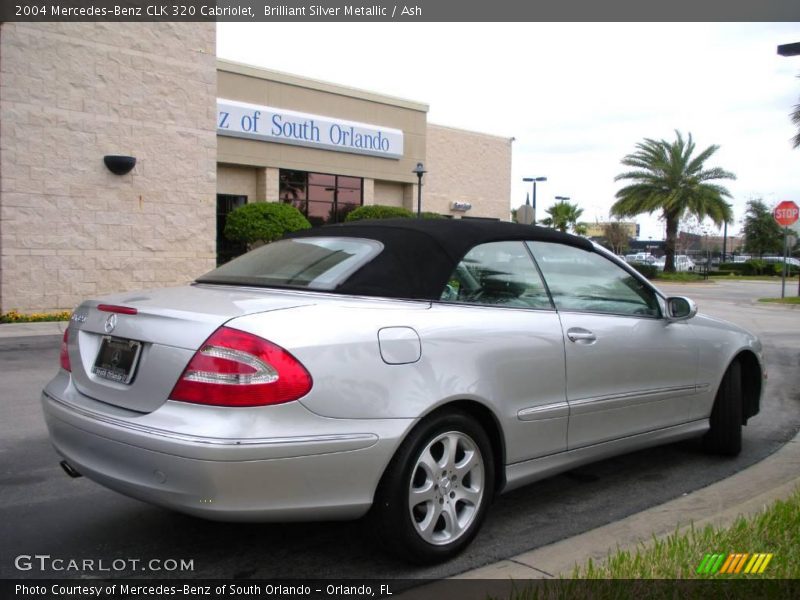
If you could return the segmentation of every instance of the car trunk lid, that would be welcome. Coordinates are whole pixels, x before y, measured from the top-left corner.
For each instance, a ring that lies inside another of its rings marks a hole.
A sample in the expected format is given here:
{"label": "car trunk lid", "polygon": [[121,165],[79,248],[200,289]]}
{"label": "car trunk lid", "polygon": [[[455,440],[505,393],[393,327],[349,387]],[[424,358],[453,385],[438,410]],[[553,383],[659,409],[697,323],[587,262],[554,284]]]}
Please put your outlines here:
{"label": "car trunk lid", "polygon": [[97,400],[135,411],[151,412],[164,403],[193,354],[210,335],[230,319],[244,315],[291,308],[315,303],[314,299],[296,293],[274,290],[208,285],[195,285],[183,287],[119,294],[85,302],[75,310],[70,326],[68,348],[74,384],[80,392]]}

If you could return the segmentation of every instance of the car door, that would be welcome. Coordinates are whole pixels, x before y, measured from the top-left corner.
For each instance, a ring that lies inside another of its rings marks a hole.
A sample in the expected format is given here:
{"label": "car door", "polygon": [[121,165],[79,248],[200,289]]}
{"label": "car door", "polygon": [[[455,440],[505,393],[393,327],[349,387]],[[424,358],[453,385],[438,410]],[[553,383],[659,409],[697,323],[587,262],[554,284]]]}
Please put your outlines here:
{"label": "car door", "polygon": [[569,407],[566,402],[564,348],[560,321],[524,241],[502,241],[480,244],[469,251],[456,268],[439,302],[433,305],[430,316],[436,325],[425,332],[426,347],[435,352],[437,348],[455,348],[454,355],[439,363],[451,365],[454,370],[452,377],[445,372],[440,373],[441,379],[463,379],[464,397],[476,397],[488,402],[504,428],[506,463],[513,463],[566,450]]}
{"label": "car door", "polygon": [[559,314],[564,335],[567,383],[566,388],[570,411],[567,446],[572,449],[672,426],[688,421],[696,383],[698,348],[691,328],[687,322],[671,322],[663,318],[661,304],[654,289],[628,271],[599,253],[557,243],[531,242],[530,246]]}

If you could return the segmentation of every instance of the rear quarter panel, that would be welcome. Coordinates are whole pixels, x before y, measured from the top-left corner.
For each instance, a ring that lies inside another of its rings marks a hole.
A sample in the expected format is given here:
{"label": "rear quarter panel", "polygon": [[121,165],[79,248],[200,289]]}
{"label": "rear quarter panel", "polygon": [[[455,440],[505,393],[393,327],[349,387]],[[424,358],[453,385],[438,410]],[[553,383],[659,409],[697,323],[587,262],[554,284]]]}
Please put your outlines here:
{"label": "rear quarter panel", "polygon": [[[332,418],[353,419],[419,418],[452,401],[471,400],[488,408],[502,427],[508,463],[561,450],[566,448],[566,414],[537,421],[519,421],[517,414],[523,409],[565,401],[563,339],[556,311],[468,306],[439,303],[354,299],[237,318],[228,325],[254,333],[286,348],[306,366],[315,381],[311,392],[299,402],[315,413]],[[378,330],[388,327],[410,327],[420,336],[422,352],[419,361],[392,366],[382,360],[378,343]]]}

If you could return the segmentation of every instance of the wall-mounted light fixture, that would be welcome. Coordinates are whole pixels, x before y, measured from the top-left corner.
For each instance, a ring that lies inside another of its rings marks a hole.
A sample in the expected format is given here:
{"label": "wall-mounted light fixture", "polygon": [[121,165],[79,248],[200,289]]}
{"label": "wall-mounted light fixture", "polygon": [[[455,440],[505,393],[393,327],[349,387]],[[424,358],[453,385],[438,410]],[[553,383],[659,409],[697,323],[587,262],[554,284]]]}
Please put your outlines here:
{"label": "wall-mounted light fixture", "polygon": [[113,155],[106,155],[103,160],[107,168],[113,173],[117,175],[124,175],[130,172],[134,167],[136,163],[136,158],[131,156]]}

